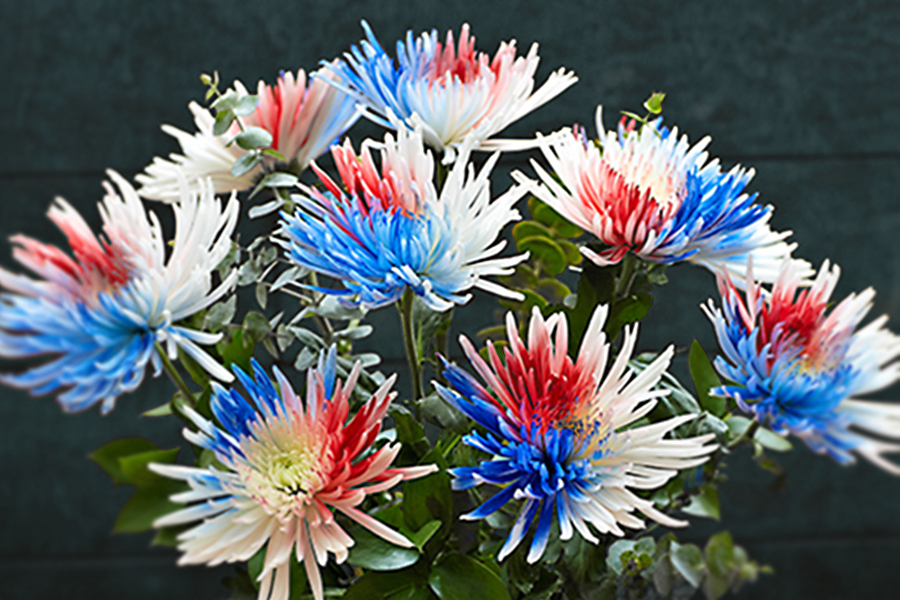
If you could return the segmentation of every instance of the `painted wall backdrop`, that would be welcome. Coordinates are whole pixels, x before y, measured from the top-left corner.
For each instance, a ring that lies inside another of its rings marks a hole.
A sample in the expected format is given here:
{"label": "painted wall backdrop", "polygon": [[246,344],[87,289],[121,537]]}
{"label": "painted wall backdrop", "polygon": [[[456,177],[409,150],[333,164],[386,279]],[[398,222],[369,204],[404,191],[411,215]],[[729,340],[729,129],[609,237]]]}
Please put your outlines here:
{"label": "painted wall backdrop", "polygon": [[[577,73],[581,81],[560,98],[508,129],[510,136],[549,131],[576,121],[592,127],[594,106],[605,104],[610,125],[618,109],[636,110],[651,91],[666,91],[665,116],[696,140],[709,133],[726,169],[738,162],[758,169],[750,188],[776,207],[773,229],[792,229],[802,256],[818,266],[828,256],[844,270],[835,298],[873,285],[878,292],[874,314],[889,314],[895,331],[900,327],[900,86],[900,5],[891,1],[816,0],[732,2],[609,1],[559,2],[524,0],[498,4],[464,0],[412,3],[395,0],[334,1],[43,0],[25,3],[2,0],[0,12],[0,237],[22,232],[47,241],[61,241],[44,214],[54,196],[64,196],[95,225],[104,169],[114,168],[130,179],[154,157],[178,148],[158,127],[164,122],[192,131],[187,102],[203,99],[198,74],[218,69],[224,81],[274,79],[280,69],[311,69],[346,50],[363,36],[358,22],[365,17],[386,46],[411,30],[455,30],[468,21],[481,49],[493,51],[502,40],[515,38],[523,50],[537,40],[541,46],[540,79],[563,65]],[[162,403],[173,389],[161,378],[124,397],[111,415],[102,418],[96,410],[66,416],[52,400],[0,388],[0,598],[211,599],[228,596],[219,582],[232,568],[176,568],[173,549],[148,547],[151,535],[111,536],[112,522],[129,491],[118,489],[85,455],[111,439],[140,433],[166,448],[181,444],[173,423],[138,417],[141,412]],[[742,454],[728,460],[729,481],[722,485],[723,522],[700,522],[679,536],[695,542],[724,527],[757,558],[777,571],[737,595],[741,598],[884,598],[900,585],[900,482],[867,464],[844,469],[800,446],[779,458],[788,472],[788,485],[778,494],[766,489],[770,478]],[[685,348],[696,337],[711,351],[716,342],[697,305],[715,292],[712,276],[685,264],[672,270],[642,331],[641,347],[658,350],[671,341]],[[384,354],[384,372],[403,365],[396,310],[372,314],[377,334],[368,344]],[[458,326],[471,332],[492,322],[497,301],[484,295],[458,312]],[[507,155],[494,185],[502,190],[513,167],[527,169],[526,155]],[[364,126],[350,132],[355,141],[378,130]],[[0,249],[0,265],[12,267],[8,244]],[[676,374],[686,376],[684,355],[678,356]]]}

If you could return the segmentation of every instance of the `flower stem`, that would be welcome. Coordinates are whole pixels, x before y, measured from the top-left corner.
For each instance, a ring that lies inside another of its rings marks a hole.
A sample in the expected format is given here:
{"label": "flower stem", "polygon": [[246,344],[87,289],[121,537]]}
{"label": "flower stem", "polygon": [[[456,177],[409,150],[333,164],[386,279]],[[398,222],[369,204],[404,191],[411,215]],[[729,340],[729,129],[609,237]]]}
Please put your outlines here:
{"label": "flower stem", "polygon": [[160,343],[156,341],[155,348],[157,353],[161,360],[164,369],[172,381],[185,397],[190,406],[194,406],[194,398],[193,393],[187,385],[168,356]]}
{"label": "flower stem", "polygon": [[754,420],[739,436],[726,445],[728,449],[733,449],[745,441],[752,440],[760,425],[758,421]]}
{"label": "flower stem", "polygon": [[439,195],[441,193],[448,174],[449,172],[449,168],[441,162],[439,160],[436,164],[436,188]]}
{"label": "flower stem", "polygon": [[420,421],[420,404],[423,396],[421,376],[421,369],[412,318],[414,299],[414,292],[408,288],[401,297],[399,305],[406,355],[408,360],[413,387],[413,401],[416,419]]}

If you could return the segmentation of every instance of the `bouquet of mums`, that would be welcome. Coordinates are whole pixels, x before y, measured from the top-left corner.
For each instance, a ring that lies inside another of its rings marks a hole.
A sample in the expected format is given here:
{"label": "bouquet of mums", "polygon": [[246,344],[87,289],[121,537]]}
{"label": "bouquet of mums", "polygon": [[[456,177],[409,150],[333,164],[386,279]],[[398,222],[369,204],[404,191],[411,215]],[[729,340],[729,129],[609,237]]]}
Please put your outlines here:
{"label": "bouquet of mums", "polygon": [[[110,441],[90,456],[115,482],[135,489],[114,523],[117,532],[155,531],[153,543],[177,547],[180,565],[236,565],[226,583],[231,600],[367,599],[524,600],[721,597],[768,572],[723,530],[699,544],[678,540],[691,520],[720,517],[718,490],[728,456],[747,450],[761,467],[783,477],[771,454],[802,445],[845,466],[861,459],[900,475],[900,404],[866,399],[900,379],[900,338],[886,328],[886,316],[862,323],[873,304],[873,289],[832,300],[840,269],[826,261],[816,271],[770,223],[773,210],[748,189],[754,172],[739,165],[726,172],[706,151],[710,138],[695,140],[662,120],[663,93],[652,93],[638,112],[617,111],[610,129],[599,105],[593,123],[517,139],[499,137],[507,126],[566,91],[578,78],[562,68],[537,83],[538,45],[522,55],[511,40],[491,55],[477,50],[467,25],[458,34],[410,33],[389,54],[364,22],[364,40],[313,71],[282,72],[274,82],[222,84],[217,73],[201,76],[206,100],[189,105],[196,131],[163,126],[181,152],[153,159],[133,184],[111,170],[99,206],[101,233],[61,198],[46,213],[69,241],[66,251],[20,234],[10,238],[23,273],[0,269],[0,355],[15,366],[0,374],[0,383],[55,398],[64,411],[110,411],[151,373],[170,377],[174,393],[145,414],[183,428],[186,452],[162,448],[139,436]],[[686,347],[690,383],[668,372],[676,347],[638,354],[639,323],[652,309],[654,289],[684,269],[680,262],[708,270],[708,288],[697,298],[718,340],[718,348]],[[482,308],[496,301],[495,326],[452,336],[475,293]],[[493,189],[492,176],[507,154],[529,150],[533,158],[502,192]],[[402,339],[408,365],[395,374],[371,348],[390,338]],[[347,135],[361,118],[385,128],[380,137],[353,144]],[[396,309],[398,331],[374,330],[369,315]]]}

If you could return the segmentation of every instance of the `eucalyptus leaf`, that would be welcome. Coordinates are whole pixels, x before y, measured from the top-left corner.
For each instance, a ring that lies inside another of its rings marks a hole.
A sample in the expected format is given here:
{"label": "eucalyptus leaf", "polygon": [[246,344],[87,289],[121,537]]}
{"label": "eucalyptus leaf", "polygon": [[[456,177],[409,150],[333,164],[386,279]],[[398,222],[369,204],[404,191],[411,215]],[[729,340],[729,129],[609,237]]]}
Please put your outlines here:
{"label": "eucalyptus leaf", "polygon": [[224,134],[228,131],[235,119],[234,113],[230,110],[220,110],[217,114],[214,121],[213,130],[212,129],[214,135],[219,136]]}
{"label": "eucalyptus leaf", "polygon": [[690,583],[692,587],[698,588],[704,576],[705,564],[701,550],[695,545],[691,544],[681,545],[676,542],[672,542],[671,547],[670,556],[672,564],[678,573]]}
{"label": "eucalyptus leaf", "polygon": [[230,171],[232,176],[236,177],[240,177],[248,173],[261,163],[261,157],[255,151],[250,151],[239,157],[234,163]]}
{"label": "eucalyptus leaf", "polygon": [[710,518],[716,520],[720,520],[720,505],[718,493],[715,484],[710,483],[703,487],[699,494],[692,496],[690,503],[680,510],[686,513],[694,516]]}
{"label": "eucalyptus leaf", "polygon": [[273,140],[272,135],[267,131],[259,127],[252,126],[246,128],[237,134],[233,140],[238,146],[245,150],[254,150],[258,148],[271,146]]}
{"label": "eucalyptus leaf", "polygon": [[245,95],[234,101],[233,109],[234,113],[239,116],[247,116],[255,112],[259,102],[258,96],[254,95]]}
{"label": "eucalyptus leaf", "polygon": [[273,213],[282,208],[284,201],[280,198],[276,198],[264,204],[251,207],[248,211],[248,215],[250,219],[255,219]]}

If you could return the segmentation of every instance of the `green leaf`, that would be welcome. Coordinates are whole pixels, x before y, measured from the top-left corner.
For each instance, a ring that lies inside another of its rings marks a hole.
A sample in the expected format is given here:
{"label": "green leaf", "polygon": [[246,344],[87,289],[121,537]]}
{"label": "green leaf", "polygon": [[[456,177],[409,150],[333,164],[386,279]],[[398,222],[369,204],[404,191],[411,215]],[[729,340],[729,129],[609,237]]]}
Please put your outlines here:
{"label": "green leaf", "polygon": [[652,580],[657,592],[664,597],[669,597],[674,587],[677,580],[677,574],[667,553],[658,559],[652,575]]}
{"label": "green leaf", "polygon": [[227,111],[232,111],[236,105],[238,97],[234,90],[228,90],[215,101],[211,104],[211,108],[215,108],[218,112]]}
{"label": "green leaf", "polygon": [[367,573],[348,588],[346,593],[342,596],[342,600],[372,600],[380,598],[388,598],[411,587],[424,587],[428,582],[411,567],[400,571],[388,572],[371,572]]}
{"label": "green leaf", "polygon": [[294,174],[283,172],[271,172],[261,179],[260,184],[265,187],[277,188],[292,187],[296,185],[299,181],[299,178]]}
{"label": "green leaf", "polygon": [[433,567],[429,576],[428,583],[432,591],[442,600],[471,600],[476,598],[480,600],[509,600],[510,596],[501,579],[487,567],[473,558],[457,553],[449,553],[440,557]]}
{"label": "green leaf", "polygon": [[424,525],[418,530],[414,532],[404,531],[404,534],[413,542],[420,552],[423,551],[424,547],[427,543],[441,527],[442,523],[437,520],[432,520]]}
{"label": "green leaf", "polygon": [[686,513],[694,516],[710,518],[716,520],[720,520],[720,506],[718,492],[716,486],[711,483],[703,487],[699,493],[691,498],[691,503],[680,510]]}
{"label": "green leaf", "polygon": [[236,160],[231,169],[232,176],[236,177],[240,177],[253,170],[256,166],[260,164],[261,160],[260,155],[252,151],[243,155]]}
{"label": "green leaf", "polygon": [[229,129],[235,119],[234,113],[230,110],[220,110],[216,115],[213,127],[213,134],[217,136],[225,134]]}
{"label": "green leaf", "polygon": [[210,389],[210,380],[204,368],[192,357],[180,347],[178,349],[178,360],[188,373],[192,380],[198,385],[205,389]]}
{"label": "green leaf", "polygon": [[246,128],[235,136],[232,141],[236,143],[240,147],[245,150],[254,150],[261,147],[267,147],[271,145],[273,141],[272,135],[264,129],[254,126]]}
{"label": "green leaf", "polygon": [[521,240],[536,236],[541,237],[553,238],[553,230],[543,224],[533,221],[524,221],[517,224],[513,227],[512,234],[514,239],[517,243]]}
{"label": "green leaf", "polygon": [[268,335],[271,330],[271,326],[265,316],[259,312],[251,311],[246,315],[242,324],[242,330],[244,333],[244,339],[251,344],[255,344],[261,341]]}
{"label": "green leaf", "polygon": [[386,600],[436,600],[437,598],[425,584],[409,587],[399,592],[393,593],[386,597]]}
{"label": "green leaf", "polygon": [[573,243],[563,239],[557,239],[555,241],[563,251],[566,257],[567,262],[571,265],[581,264],[583,256],[578,247]]}
{"label": "green leaf", "polygon": [[[614,306],[610,316],[610,324],[615,322],[617,325],[634,323],[644,318],[647,314],[653,303],[653,297],[647,293],[632,295],[617,302]],[[613,338],[610,328],[607,326],[607,332],[610,333],[610,338]]]}
{"label": "green leaf", "polygon": [[145,411],[140,415],[143,417],[158,417],[167,416],[173,414],[171,402],[167,402],[150,410]]}
{"label": "green leaf", "polygon": [[656,115],[662,112],[662,103],[665,97],[665,93],[655,92],[643,104],[647,111],[655,115]]}
{"label": "green leaf", "polygon": [[727,530],[713,536],[709,539],[705,549],[705,553],[708,575],[704,583],[704,590],[709,600],[715,600],[725,594],[728,590],[728,578],[735,563],[733,541],[731,535]]}
{"label": "green leaf", "polygon": [[622,560],[624,556],[629,556],[633,555],[634,549],[636,542],[633,540],[618,540],[609,547],[606,561],[608,567],[618,575],[622,573],[629,560]]}
{"label": "green leaf", "polygon": [[374,535],[362,527],[356,527],[350,535],[355,540],[355,544],[351,547],[347,560],[350,564],[373,571],[395,571],[415,564],[419,559],[420,553],[414,548],[402,548]]}
{"label": "green leaf", "polygon": [[216,333],[225,326],[230,324],[237,309],[237,296],[234,295],[223,302],[219,302],[210,306],[203,320],[203,328],[211,333]]}
{"label": "green leaf", "polygon": [[699,587],[704,575],[705,567],[703,556],[700,549],[694,544],[681,545],[676,542],[672,542],[670,556],[672,564],[676,571],[690,583],[695,588]]}
{"label": "green leaf", "polygon": [[[425,436],[424,429],[406,409],[398,406],[393,406],[390,411],[390,415],[394,421],[397,434],[397,438],[403,445],[403,450],[410,450],[418,457],[423,455],[428,452],[430,448],[430,444]],[[411,529],[417,529],[432,519],[427,519]]]}
{"label": "green leaf", "polygon": [[753,439],[767,449],[777,452],[785,452],[792,450],[792,444],[785,438],[764,427],[759,427],[754,434]]}
{"label": "green leaf", "polygon": [[113,480],[116,486],[129,483],[118,460],[123,457],[159,449],[156,445],[146,439],[134,437],[115,440],[106,444],[89,454],[89,458],[104,470]]}
{"label": "green leaf", "polygon": [[256,286],[255,292],[255,296],[258,304],[262,310],[266,308],[268,296],[268,292],[267,283],[263,281],[259,281]]}
{"label": "green leaf", "polygon": [[468,433],[471,428],[465,416],[461,413],[447,404],[437,392],[433,391],[424,397],[421,404],[422,415],[426,420],[441,427],[446,430],[461,434]]}
{"label": "green leaf", "polygon": [[243,330],[234,331],[230,341],[221,340],[216,346],[218,352],[222,359],[224,368],[229,368],[233,365],[237,365],[246,372],[250,372],[250,357],[253,355],[254,343],[245,343]]}
{"label": "green leaf", "polygon": [[[438,471],[425,477],[410,481],[402,482],[404,520],[408,530],[419,530],[432,521],[436,520],[442,523],[442,527],[447,534],[453,528],[453,511],[450,478],[446,471]],[[422,465],[443,460],[439,453],[429,452],[422,460]]]}
{"label": "green leaf", "polygon": [[125,504],[116,519],[113,530],[116,533],[137,533],[150,530],[155,520],[178,509],[183,506],[168,501],[170,495],[187,490],[187,485],[177,481],[168,480],[159,485],[137,488]]}
{"label": "green leaf", "polygon": [[267,148],[260,151],[264,155],[269,156],[281,162],[287,162],[287,160],[281,153],[276,150],[272,148]]}
{"label": "green leaf", "polygon": [[721,386],[721,382],[707,356],[698,341],[694,340],[691,346],[689,356],[689,368],[697,393],[697,399],[701,405],[713,414],[720,417],[724,415],[727,409],[727,402],[725,398],[721,398],[710,395],[710,389]]}
{"label": "green leaf", "polygon": [[139,486],[148,486],[155,485],[161,482],[170,480],[148,470],[147,465],[151,463],[159,463],[170,464],[174,462],[179,450],[178,448],[164,450],[152,450],[120,457],[119,461],[123,477],[126,483]]}
{"label": "green leaf", "polygon": [[256,109],[259,103],[258,96],[254,95],[246,95],[241,97],[234,103],[233,110],[236,115],[241,116],[246,116],[252,114]]}
{"label": "green leaf", "polygon": [[183,526],[162,528],[157,530],[149,545],[153,546],[176,547],[179,543],[177,537],[183,532],[191,528],[194,525],[185,525]]}
{"label": "green leaf", "polygon": [[517,247],[520,252],[528,251],[531,255],[530,258],[540,262],[548,273],[555,275],[563,272],[568,264],[565,252],[557,243],[548,237],[540,236],[534,236],[517,240]]}

